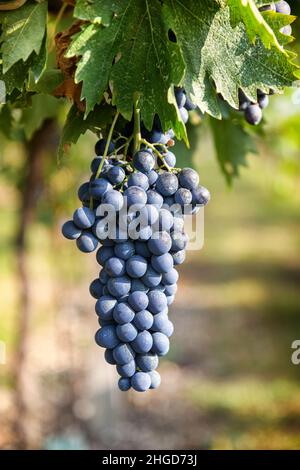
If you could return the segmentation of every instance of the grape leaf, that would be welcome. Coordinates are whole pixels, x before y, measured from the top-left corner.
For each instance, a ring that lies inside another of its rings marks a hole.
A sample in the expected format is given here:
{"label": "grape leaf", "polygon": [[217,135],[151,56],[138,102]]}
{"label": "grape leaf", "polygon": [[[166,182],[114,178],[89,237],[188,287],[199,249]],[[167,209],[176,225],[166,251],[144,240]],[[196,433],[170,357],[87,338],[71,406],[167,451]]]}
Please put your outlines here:
{"label": "grape leaf", "polygon": [[0,13],[0,21],[2,28],[2,32],[0,40],[2,44],[1,48],[3,64],[3,72],[5,73],[15,64],[21,60],[26,61],[34,51],[38,55],[40,51],[44,37],[47,17],[47,2],[43,1],[38,3],[34,1],[29,1],[20,8],[2,13]]}
{"label": "grape leaf", "polygon": [[[272,11],[261,12],[265,20],[269,25],[277,36],[279,41],[282,45],[286,45],[294,40],[293,36],[287,35],[280,32],[280,29],[286,26],[292,24],[296,20],[297,16],[276,13]],[[289,51],[289,55],[291,56],[291,51]]]}
{"label": "grape leaf", "polygon": [[33,53],[32,56],[34,56],[32,63],[31,69],[34,77],[35,82],[39,82],[38,81],[45,70],[47,63],[48,54],[47,45],[47,36],[45,33],[44,37],[40,50],[39,54],[37,54]]}
{"label": "grape leaf", "polygon": [[[83,81],[82,92],[82,98],[86,99],[87,106],[86,113],[90,112],[96,103],[99,103],[110,79],[112,84],[113,100],[124,117],[130,119],[132,115],[134,94],[139,94],[142,119],[148,128],[152,126],[154,115],[158,114],[164,129],[172,127],[178,137],[186,137],[185,127],[180,118],[174,96],[170,90],[171,84],[179,84],[184,75],[184,65],[178,45],[168,40],[168,32],[161,13],[161,3],[157,0],[129,0],[122,3],[122,9],[111,21],[110,26],[104,27],[99,24],[89,24],[84,26],[82,32],[75,37],[68,52],[67,57],[81,56],[76,73],[76,82]],[[97,3],[99,8],[98,14],[101,18],[102,11],[107,11],[111,4],[109,0],[103,0]]]}
{"label": "grape leaf", "polygon": [[2,66],[0,66],[0,80],[4,80],[7,95],[10,95],[15,89],[22,90],[28,74],[29,68],[28,64],[21,61],[19,61],[10,68],[6,74],[3,74]]}
{"label": "grape leaf", "polygon": [[39,93],[47,94],[51,94],[63,81],[63,75],[61,71],[53,68],[49,68],[44,71],[39,79],[36,83],[33,73],[29,75],[29,79],[27,87],[28,91]]}
{"label": "grape leaf", "polygon": [[124,0],[112,0],[109,2],[106,0],[77,0],[74,11],[74,14],[77,18],[95,23],[101,23],[107,27],[110,23],[114,13],[118,14],[118,13],[122,11],[122,7],[124,6]]}
{"label": "grape leaf", "polygon": [[273,30],[266,21],[256,5],[255,0],[227,0],[228,5],[230,8],[231,20],[234,27],[241,21],[244,23],[248,35],[251,41],[255,43],[256,38],[259,37],[266,48],[274,46],[282,52],[285,52],[282,46],[279,42]]}
{"label": "grape leaf", "polygon": [[238,88],[242,89],[251,100],[255,101],[258,88],[264,91],[272,88],[276,91],[285,86],[291,86],[295,79],[296,65],[292,63],[292,56],[288,53],[282,53],[277,48],[266,49],[258,38],[255,45],[250,42],[245,29],[242,23],[233,28],[230,21],[230,10],[228,6],[222,8],[215,2],[204,0],[199,1],[193,0],[165,0],[163,7],[168,18],[169,26],[174,32],[183,55],[186,67],[184,86],[194,102],[198,105],[202,112],[207,112],[215,117],[220,118],[221,114],[216,96],[216,92],[221,94],[226,101],[234,108],[238,108]]}
{"label": "grape leaf", "polygon": [[107,105],[97,106],[84,120],[84,113],[79,111],[76,105],[73,105],[70,109],[66,119],[64,127],[62,132],[58,150],[58,160],[60,161],[65,153],[66,153],[71,144],[75,144],[81,135],[85,134],[86,130],[91,130],[95,132],[99,130],[112,122],[113,108]]}
{"label": "grape leaf", "polygon": [[238,177],[240,166],[247,166],[246,156],[250,153],[257,153],[256,146],[253,137],[245,129],[239,119],[223,119],[222,120],[210,119],[210,124],[212,132],[216,154],[221,170],[225,176],[228,183],[231,184],[234,177]]}

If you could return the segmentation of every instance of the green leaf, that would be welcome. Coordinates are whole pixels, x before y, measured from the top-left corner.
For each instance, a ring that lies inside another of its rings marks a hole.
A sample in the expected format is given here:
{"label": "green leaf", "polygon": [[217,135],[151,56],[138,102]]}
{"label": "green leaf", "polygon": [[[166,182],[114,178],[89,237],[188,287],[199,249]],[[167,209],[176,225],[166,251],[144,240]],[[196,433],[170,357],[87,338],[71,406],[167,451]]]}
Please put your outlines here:
{"label": "green leaf", "polygon": [[186,66],[184,86],[194,102],[198,105],[202,112],[207,112],[215,117],[220,118],[221,114],[216,96],[216,92],[221,94],[226,101],[234,108],[238,108],[238,88],[242,89],[249,98],[255,101],[258,88],[266,92],[271,87],[276,91],[285,86],[291,86],[295,78],[296,65],[291,63],[292,55],[280,52],[277,48],[266,49],[259,39],[254,46],[249,40],[245,28],[242,23],[233,28],[230,21],[230,11],[229,7],[221,8],[217,2],[206,0],[197,1],[193,0],[165,0],[163,8],[168,18],[169,26],[176,35],[178,44],[182,52]]}
{"label": "green leaf", "polygon": [[4,81],[7,95],[10,95],[15,89],[22,90],[28,74],[29,69],[29,65],[21,60],[15,64],[9,69],[7,73],[3,74],[2,68],[0,65],[0,79]]}
{"label": "green leaf", "polygon": [[75,17],[77,18],[95,23],[101,23],[106,26],[110,24],[112,18],[114,13],[118,14],[118,13],[122,11],[122,7],[124,6],[124,0],[112,0],[109,2],[106,0],[77,0],[75,7],[74,12]]}
{"label": "green leaf", "polygon": [[49,95],[37,94],[31,97],[31,106],[24,109],[22,113],[21,124],[24,130],[25,135],[27,140],[30,140],[35,131],[39,129],[42,125],[45,119],[52,118],[56,117],[58,113],[59,107],[59,100]]}
{"label": "green leaf", "polygon": [[240,166],[247,166],[246,158],[249,153],[257,153],[255,143],[253,137],[245,129],[242,124],[238,119],[226,119],[218,120],[211,118],[210,122],[214,143],[216,154],[221,170],[225,176],[228,183],[230,184],[233,178],[238,176]]}
{"label": "green leaf", "polygon": [[29,1],[20,8],[10,11],[5,12],[0,14],[0,21],[2,28],[2,34],[0,40],[2,44],[1,48],[3,64],[3,72],[5,73],[15,64],[21,60],[26,61],[34,51],[38,56],[40,51],[44,37],[47,17],[47,2],[43,1],[38,3],[34,1]]}
{"label": "green leaf", "polygon": [[37,83],[35,80],[33,74],[30,74],[29,79],[28,88],[27,86],[28,91],[33,91],[39,93],[47,94],[51,94],[63,81],[64,77],[61,71],[57,69],[49,69],[45,70],[38,81]]}
{"label": "green leaf", "polygon": [[[267,11],[262,13],[265,20],[272,29],[277,36],[279,41],[282,45],[286,45],[294,40],[293,36],[286,35],[281,33],[280,29],[292,23],[296,20],[296,16],[276,13],[272,11]],[[287,52],[291,55],[290,51]]]}
{"label": "green leaf", "polygon": [[283,46],[279,43],[277,38],[272,29],[266,21],[256,5],[255,0],[227,0],[228,5],[230,8],[231,20],[234,27],[240,22],[243,22],[246,28],[247,33],[251,41],[255,43],[256,38],[259,37],[266,48],[273,46],[277,48],[282,52],[284,52]]}
{"label": "green leaf", "polygon": [[84,119],[84,114],[78,110],[74,104],[70,109],[61,135],[58,152],[58,160],[60,161],[70,145],[76,143],[81,135],[85,134],[87,130],[98,131],[112,122],[113,108],[108,106],[109,105],[96,106],[93,112],[90,113],[86,119]]}
{"label": "green leaf", "polygon": [[[185,136],[185,127],[180,119],[174,96],[170,90],[171,84],[179,84],[183,77],[184,71],[184,65],[178,45],[168,40],[168,29],[164,21],[159,0],[130,0],[122,3],[122,9],[111,21],[110,26],[104,27],[99,24],[93,24],[85,25],[81,33],[75,37],[68,52],[67,56],[81,56],[76,73],[76,82],[83,81],[82,98],[86,99],[87,113],[91,111],[96,103],[100,102],[110,80],[112,84],[113,100],[124,117],[131,119],[134,95],[139,94],[142,119],[147,127],[151,127],[156,112],[159,116],[165,130],[172,126],[178,137]],[[99,17],[110,8],[111,2],[106,0],[97,3],[98,7],[97,11]]]}
{"label": "green leaf", "polygon": [[47,63],[48,52],[47,47],[47,35],[45,34],[41,48],[39,53],[37,56],[34,52],[33,54],[34,58],[33,57],[31,69],[32,70],[35,82],[39,82],[38,81],[45,70]]}

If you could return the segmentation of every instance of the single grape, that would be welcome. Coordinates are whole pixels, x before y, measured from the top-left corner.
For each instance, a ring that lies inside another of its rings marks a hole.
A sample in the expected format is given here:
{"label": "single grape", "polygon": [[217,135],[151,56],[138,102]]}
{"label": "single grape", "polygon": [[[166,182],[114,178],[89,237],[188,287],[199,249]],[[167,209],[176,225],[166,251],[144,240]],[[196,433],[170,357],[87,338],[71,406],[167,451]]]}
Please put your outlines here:
{"label": "single grape", "polygon": [[174,218],[170,210],[163,208],[161,208],[159,212],[159,228],[161,231],[165,231],[169,232],[172,227],[174,222]]}
{"label": "single grape", "polygon": [[149,374],[151,380],[151,384],[150,388],[153,389],[155,389],[159,387],[161,382],[161,378],[159,373],[155,370],[153,370],[148,373],[148,376]]}
{"label": "single grape", "polygon": [[119,211],[122,209],[124,202],[123,196],[119,191],[115,190],[110,190],[105,193],[102,200],[103,203],[111,205],[115,210],[115,211]]}
{"label": "single grape", "polygon": [[177,251],[178,252],[172,254],[173,259],[174,263],[175,266],[181,264],[185,261],[186,255],[186,253],[184,249],[183,250]]}
{"label": "single grape", "polygon": [[175,295],[177,291],[177,284],[170,284],[172,285],[165,286],[165,292],[166,296],[168,296]]}
{"label": "single grape", "polygon": [[164,200],[163,198],[157,191],[153,190],[148,190],[147,193],[147,201],[148,205],[152,205],[159,209],[161,208],[164,202]]}
{"label": "single grape", "polygon": [[157,272],[162,273],[166,273],[173,268],[173,259],[169,252],[159,256],[153,255],[151,258],[151,262],[152,266]]}
{"label": "single grape", "polygon": [[192,200],[192,195],[190,190],[186,188],[179,188],[176,192],[174,198],[175,198],[175,202],[181,205],[182,206],[186,205],[191,204]]}
{"label": "single grape", "polygon": [[155,129],[150,132],[145,133],[145,137],[147,141],[148,140],[149,143],[159,143],[165,145],[167,144],[168,140],[168,139],[165,134],[162,131]]}
{"label": "single grape", "polygon": [[89,292],[90,290],[90,293],[94,298],[99,299],[103,294],[103,286],[99,279],[95,279],[90,285]]}
{"label": "single grape", "polygon": [[116,361],[114,360],[113,353],[112,349],[106,349],[104,354],[105,360],[108,364],[115,365],[116,365]]}
{"label": "single grape", "polygon": [[178,108],[181,108],[185,106],[186,100],[186,96],[184,92],[184,89],[179,87],[175,87],[175,96]]}
{"label": "single grape", "polygon": [[79,250],[83,252],[88,253],[93,251],[97,248],[98,244],[98,241],[96,237],[92,234],[90,232],[84,231],[80,237],[76,240],[76,244]]}
{"label": "single grape", "polygon": [[108,326],[104,326],[98,330],[95,336],[96,343],[100,346],[106,348],[110,349],[114,348],[119,344],[119,340],[116,333],[116,329],[115,326],[111,325],[106,325]]}
{"label": "single grape", "polygon": [[121,391],[128,391],[131,387],[131,382],[129,378],[121,377],[118,382],[118,386]]}
{"label": "single grape", "polygon": [[289,15],[291,14],[291,10],[290,6],[286,1],[282,0],[275,3],[276,12],[279,13],[287,15]]}
{"label": "single grape", "polygon": [[112,190],[113,188],[111,184],[107,179],[103,178],[98,178],[91,182],[90,187],[90,196],[96,199],[101,199],[107,192]]}
{"label": "single grape", "polygon": [[62,233],[64,236],[66,238],[70,240],[75,240],[79,238],[82,233],[82,230],[75,225],[73,221],[70,220],[70,221],[65,222],[62,227]]}
{"label": "single grape", "polygon": [[185,233],[175,232],[177,233],[172,233],[171,237],[172,241],[172,245],[171,248],[173,252],[177,252],[185,249],[187,245],[188,241],[187,236]]}
{"label": "single grape", "polygon": [[102,269],[99,274],[99,279],[102,284],[105,285],[107,284],[110,278],[110,277],[106,271]]}
{"label": "single grape", "polygon": [[166,296],[167,300],[167,303],[169,307],[174,301],[175,300],[175,296],[173,295],[169,296]]}
{"label": "single grape", "polygon": [[179,214],[175,214],[174,216],[172,232],[174,233],[179,232],[181,233],[183,231],[184,227],[184,218],[181,214],[179,217]]}
{"label": "single grape", "polygon": [[192,191],[192,195],[193,199],[192,200],[193,204],[198,204],[202,206],[207,204],[210,200],[210,194],[208,190],[204,187],[203,186],[199,186],[199,187],[195,189]]}
{"label": "single grape", "polygon": [[161,331],[167,323],[169,320],[167,312],[168,311],[166,308],[165,310],[158,313],[153,316],[153,323],[151,329],[152,331],[157,332],[161,332]]}
{"label": "single grape", "polygon": [[112,257],[106,261],[105,265],[105,269],[108,274],[112,277],[116,277],[121,276],[125,274],[125,261],[120,258],[116,257]]}
{"label": "single grape", "polygon": [[187,110],[188,109],[183,108],[179,108],[179,112],[182,120],[185,125],[189,119],[189,114]]}
{"label": "single grape", "polygon": [[173,268],[167,272],[162,274],[162,283],[165,285],[172,285],[177,283],[179,276],[178,271],[174,268]]}
{"label": "single grape", "polygon": [[115,306],[115,307],[113,311],[113,317],[115,321],[119,324],[124,324],[132,322],[135,317],[135,313],[133,309],[125,302],[118,302]]}
{"label": "single grape", "polygon": [[125,178],[125,172],[122,167],[118,166],[114,166],[109,169],[107,176],[110,182],[114,185],[118,185],[122,183]]}
{"label": "single grape", "polygon": [[121,277],[114,278],[110,278],[108,281],[107,286],[109,291],[111,295],[117,298],[121,297],[129,293],[131,287],[131,283],[130,279],[126,276],[119,276]]}
{"label": "single grape", "polygon": [[[90,167],[92,174],[96,175],[96,173],[97,173],[103,157],[97,157],[92,160]],[[103,165],[102,164],[101,174],[107,173],[110,167],[110,165],[107,159],[105,159]]]}
{"label": "single grape", "polygon": [[129,296],[128,301],[131,307],[137,312],[147,309],[147,308],[149,301],[148,297],[146,293],[141,291],[135,291],[137,292],[132,292]]}
{"label": "single grape", "polygon": [[124,364],[128,364],[130,362],[135,358],[135,354],[132,348],[127,344],[121,343],[115,346],[113,350],[113,356],[117,364],[124,365]]}
{"label": "single grape", "polygon": [[178,180],[175,174],[166,171],[162,173],[161,173],[158,178],[156,184],[156,190],[163,196],[169,196],[174,195],[178,188]]}
{"label": "single grape", "polygon": [[144,372],[149,372],[157,368],[158,366],[159,360],[157,355],[152,353],[149,353],[145,354],[141,354],[143,355],[138,354],[136,357],[136,364],[141,371]]}
{"label": "single grape", "polygon": [[153,341],[152,336],[150,332],[146,330],[139,332],[134,340],[135,341],[132,341],[131,345],[135,352],[138,353],[142,354],[147,353],[151,350],[153,343]]}
{"label": "single grape", "polygon": [[170,151],[162,155],[163,157],[162,163],[166,163],[170,168],[174,168],[176,165],[176,156]]}
{"label": "single grape", "polygon": [[[95,152],[97,156],[102,156],[104,153],[107,142],[106,139],[101,139],[97,141],[95,147]],[[113,142],[110,142],[109,146],[108,147],[108,153],[112,153],[114,150],[115,146]]]}
{"label": "single grape", "polygon": [[126,270],[128,275],[133,278],[141,278],[145,273],[147,269],[147,263],[146,259],[139,255],[135,255],[126,261]]}
{"label": "single grape", "polygon": [[121,377],[128,378],[132,377],[135,374],[136,370],[136,365],[135,360],[133,360],[128,363],[123,365],[118,364],[116,368],[118,373]]}
{"label": "single grape", "polygon": [[287,25],[283,27],[280,30],[281,33],[287,36],[291,36],[292,34],[292,29],[291,25]]}
{"label": "single grape", "polygon": [[148,303],[148,309],[151,313],[156,314],[158,313],[167,307],[167,301],[166,297],[164,293],[157,289],[154,289],[148,292],[149,305]]}
{"label": "single grape", "polygon": [[114,252],[116,256],[124,260],[127,260],[135,254],[135,247],[133,242],[128,240],[122,243],[116,244],[115,249],[114,247]]}
{"label": "single grape", "polygon": [[158,286],[160,284],[162,277],[162,275],[156,271],[155,271],[151,265],[148,265],[147,270],[143,277],[142,278],[143,283],[148,287],[151,288]]}
{"label": "single grape", "polygon": [[136,313],[133,320],[133,323],[136,328],[141,331],[150,329],[153,323],[153,315],[147,310],[143,310],[141,311]]}
{"label": "single grape", "polygon": [[89,228],[94,224],[95,220],[95,215],[93,211],[86,207],[81,207],[77,209],[76,209],[73,215],[73,220],[75,225],[81,229],[85,229]]}
{"label": "single grape", "polygon": [[133,389],[139,392],[143,392],[149,389],[151,385],[151,380],[150,376],[146,373],[142,372],[136,372],[131,379],[131,385]]}
{"label": "single grape", "polygon": [[127,206],[129,207],[133,205],[139,205],[144,206],[147,202],[147,195],[145,191],[141,188],[137,186],[129,186],[124,193],[124,195],[127,199]]}
{"label": "single grape", "polygon": [[116,330],[117,336],[118,336],[120,340],[127,343],[133,341],[136,337],[138,333],[136,328],[135,327],[132,323],[127,323],[116,326]]}
{"label": "single grape", "polygon": [[152,351],[158,355],[158,356],[162,356],[166,355],[169,350],[169,340],[167,336],[162,333],[158,332],[156,332],[152,334],[152,338],[153,342]]}
{"label": "single grape", "polygon": [[133,157],[133,163],[135,168],[143,173],[147,174],[154,168],[155,164],[155,159],[151,151],[149,150],[141,150],[137,152],[136,152]]}
{"label": "single grape", "polygon": [[114,250],[112,247],[101,246],[98,250],[96,256],[97,262],[102,266],[104,266],[107,260],[114,256],[115,251]]}
{"label": "single grape", "polygon": [[90,195],[90,184],[91,183],[87,182],[81,185],[78,190],[78,197],[80,201],[85,202],[89,201]]}
{"label": "single grape", "polygon": [[[170,251],[172,244],[172,242],[171,237],[167,231],[161,231],[153,234],[153,236],[148,242],[148,248],[151,253],[155,255],[161,255]],[[148,286],[151,287],[153,286]]]}
{"label": "single grape", "polygon": [[259,106],[261,109],[265,109],[269,104],[269,96],[266,94],[262,94],[258,96],[258,102]]}
{"label": "single grape", "polygon": [[144,173],[137,171],[133,173],[128,177],[128,187],[135,186],[139,187],[146,191],[149,187],[149,181],[147,175],[144,174]]}
{"label": "single grape", "polygon": [[258,104],[252,104],[248,106],[245,111],[245,117],[246,121],[250,124],[255,125],[259,124],[262,118],[262,111],[259,106]]}
{"label": "single grape", "polygon": [[113,319],[113,312],[115,307],[117,303],[116,299],[110,296],[104,296],[100,297],[97,301],[95,305],[95,310],[98,316],[103,320],[108,321]]}
{"label": "single grape", "polygon": [[197,187],[199,183],[199,177],[198,173],[194,170],[190,168],[183,168],[179,174],[179,183],[181,187],[192,190],[197,188]]}
{"label": "single grape", "polygon": [[158,177],[158,173],[154,169],[152,170],[147,174],[149,185],[149,186],[153,186],[155,183]]}

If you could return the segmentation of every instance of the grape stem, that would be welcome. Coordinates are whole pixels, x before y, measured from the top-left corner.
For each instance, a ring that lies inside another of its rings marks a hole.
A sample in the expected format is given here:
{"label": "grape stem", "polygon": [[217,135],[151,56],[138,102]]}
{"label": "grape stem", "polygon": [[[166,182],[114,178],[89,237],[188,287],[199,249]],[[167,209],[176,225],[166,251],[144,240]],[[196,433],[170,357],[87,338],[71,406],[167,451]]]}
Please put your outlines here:
{"label": "grape stem", "polygon": [[[114,129],[115,126],[120,113],[118,112],[116,112],[111,126],[109,131],[105,147],[104,153],[102,157],[101,161],[95,176],[95,179],[99,178],[100,175],[104,164],[105,159],[108,153],[109,146],[111,141]],[[92,211],[93,208],[93,199],[91,196],[90,199],[89,206]]]}
{"label": "grape stem", "polygon": [[172,168],[166,163],[164,158],[162,154],[158,151],[154,145],[150,143],[145,139],[141,138],[143,139],[140,139],[140,142],[144,144],[148,147],[163,161],[164,165],[170,173],[171,171],[172,173]]}
{"label": "grape stem", "polygon": [[128,151],[129,146],[134,136],[132,134],[129,139],[128,137],[124,150],[124,155],[125,159],[126,159]]}
{"label": "grape stem", "polygon": [[57,29],[66,9],[67,9],[68,5],[68,4],[64,2],[61,7],[57,15],[57,16],[53,25],[53,36],[51,39],[50,43],[49,52],[52,52],[55,46],[55,37]]}
{"label": "grape stem", "polygon": [[110,145],[114,129],[115,126],[120,113],[118,112],[116,112],[111,126],[109,131],[105,147],[104,153],[103,155],[99,166],[95,177],[96,179],[99,178],[100,175],[104,164],[105,159],[108,153],[109,145]]}
{"label": "grape stem", "polygon": [[133,153],[137,152],[140,148],[141,138],[140,119],[140,109],[138,106],[139,99],[137,95],[134,101],[134,130],[133,134],[134,138],[134,149]]}

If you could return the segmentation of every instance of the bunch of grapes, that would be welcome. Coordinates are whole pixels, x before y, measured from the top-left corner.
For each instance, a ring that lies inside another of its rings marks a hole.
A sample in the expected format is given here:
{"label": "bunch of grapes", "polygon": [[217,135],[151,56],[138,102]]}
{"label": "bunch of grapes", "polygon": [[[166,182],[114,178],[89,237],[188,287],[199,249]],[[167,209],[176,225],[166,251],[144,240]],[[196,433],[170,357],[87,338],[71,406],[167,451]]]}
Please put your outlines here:
{"label": "bunch of grapes", "polygon": [[[199,184],[199,175],[191,168],[176,169],[176,156],[165,147],[173,135],[171,130],[163,134],[157,119],[152,131],[142,130],[142,143],[140,150],[125,156],[117,151],[117,141],[109,143],[102,139],[96,143],[96,156],[91,164],[92,175],[89,181],[80,186],[78,193],[82,206],[75,210],[73,219],[63,225],[62,232],[65,237],[76,241],[78,248],[84,252],[91,252],[97,249],[96,259],[102,267],[98,278],[90,284],[90,293],[97,300],[95,308],[100,328],[96,334],[96,343],[105,349],[105,360],[115,366],[120,377],[118,384],[121,391],[132,389],[141,392],[159,387],[161,378],[156,370],[160,357],[166,355],[169,349],[169,340],[174,328],[168,314],[177,290],[178,273],[176,267],[184,261],[188,238],[184,231],[184,213],[193,214],[209,201],[210,195],[207,189]],[[176,96],[180,111],[191,107],[183,90],[177,88]]]}
{"label": "bunch of grapes", "polygon": [[[269,102],[269,95],[275,94],[273,90],[269,90],[268,94],[260,90],[257,90],[257,101],[255,102],[250,101],[243,92],[242,90],[239,90],[239,110],[244,112],[244,115],[247,122],[252,125],[256,125],[260,123],[262,119],[263,115],[263,110],[268,106]],[[290,15],[291,9],[288,3],[284,0],[280,0],[280,1],[262,6],[258,9],[261,11],[271,11],[282,14]],[[286,25],[280,30],[282,34],[290,36],[292,33],[292,29],[290,25]]]}

